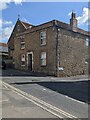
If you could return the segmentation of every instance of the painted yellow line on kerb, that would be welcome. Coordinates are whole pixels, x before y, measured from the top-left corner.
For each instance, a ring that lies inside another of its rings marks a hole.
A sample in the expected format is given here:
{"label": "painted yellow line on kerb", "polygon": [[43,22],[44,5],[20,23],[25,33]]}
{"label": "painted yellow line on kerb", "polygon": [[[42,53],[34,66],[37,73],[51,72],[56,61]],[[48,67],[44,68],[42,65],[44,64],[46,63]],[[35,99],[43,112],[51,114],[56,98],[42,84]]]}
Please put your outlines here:
{"label": "painted yellow line on kerb", "polygon": [[10,100],[7,99],[5,100],[0,100],[0,103],[4,102],[8,102]]}
{"label": "painted yellow line on kerb", "polygon": [[[57,114],[43,106],[39,104],[33,100],[25,96],[20,93],[17,92],[17,91],[13,91],[16,93],[26,99],[38,106],[45,110],[58,117],[59,118],[63,118],[63,117]],[[4,83],[4,86],[7,86],[5,84],[7,83]],[[9,87],[10,87],[10,86],[9,85]]]}
{"label": "painted yellow line on kerb", "polygon": [[[48,111],[49,112],[60,118],[63,118],[61,115],[58,115],[58,114],[61,114],[69,118],[78,118],[76,116],[74,116],[69,113],[68,113],[52,105],[45,102],[39,99],[37,97],[35,97],[25,92],[20,90],[20,89],[16,88],[8,84],[8,83],[3,82],[4,85],[8,86],[10,88],[23,97],[27,99],[30,101],[34,102],[35,104],[37,104],[38,106]],[[52,111],[55,111],[55,112]],[[37,102],[39,102],[37,103]],[[51,109],[49,110],[49,109]],[[57,113],[59,113],[57,114]],[[56,113],[55,113],[56,112]]]}
{"label": "painted yellow line on kerb", "polygon": [[34,101],[29,98],[28,98],[25,96],[15,91],[14,92],[21,96],[25,98],[31,102],[45,110],[58,117],[59,118],[63,118],[63,117],[57,114],[43,106]]}

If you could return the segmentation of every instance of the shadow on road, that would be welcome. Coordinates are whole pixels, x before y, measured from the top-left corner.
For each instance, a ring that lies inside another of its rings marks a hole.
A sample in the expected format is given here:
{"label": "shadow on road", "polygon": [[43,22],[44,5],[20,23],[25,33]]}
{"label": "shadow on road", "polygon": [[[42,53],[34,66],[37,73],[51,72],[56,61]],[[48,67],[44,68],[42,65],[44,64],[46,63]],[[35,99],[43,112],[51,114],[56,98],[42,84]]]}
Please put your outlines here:
{"label": "shadow on road", "polygon": [[25,84],[38,84],[45,87],[57,92],[68,96],[75,99],[89,104],[90,102],[89,95],[89,91],[88,91],[90,88],[89,87],[90,81],[78,81],[74,82],[24,82],[20,83],[22,82],[18,83],[13,83],[18,85]]}
{"label": "shadow on road", "polygon": [[4,71],[3,69],[0,76],[3,76],[8,77],[6,76],[11,77],[16,77],[14,76],[20,77],[24,76],[27,77],[31,77],[29,76],[33,77],[31,76],[36,77],[47,77],[47,75],[43,73],[44,74],[35,72],[31,71],[26,70],[28,71],[14,69],[5,69]]}

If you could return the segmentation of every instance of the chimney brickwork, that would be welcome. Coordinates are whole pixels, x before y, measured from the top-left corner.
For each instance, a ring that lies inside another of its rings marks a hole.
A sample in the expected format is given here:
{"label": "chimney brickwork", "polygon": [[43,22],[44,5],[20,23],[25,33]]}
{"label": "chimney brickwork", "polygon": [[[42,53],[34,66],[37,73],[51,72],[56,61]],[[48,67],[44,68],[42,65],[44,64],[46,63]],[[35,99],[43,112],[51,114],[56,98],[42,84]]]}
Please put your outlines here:
{"label": "chimney brickwork", "polygon": [[73,31],[77,31],[77,24],[76,13],[73,13],[72,11],[71,19],[70,20],[70,24],[71,28]]}

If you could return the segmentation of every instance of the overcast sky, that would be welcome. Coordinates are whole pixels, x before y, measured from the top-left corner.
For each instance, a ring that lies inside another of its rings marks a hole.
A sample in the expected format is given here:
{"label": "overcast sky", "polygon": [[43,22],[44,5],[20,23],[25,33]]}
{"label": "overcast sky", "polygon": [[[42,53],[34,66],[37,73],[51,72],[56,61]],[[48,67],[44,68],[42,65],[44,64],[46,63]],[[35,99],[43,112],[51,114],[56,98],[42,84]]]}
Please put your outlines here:
{"label": "overcast sky", "polygon": [[4,1],[0,3],[0,11],[2,12],[2,16],[0,18],[0,42],[7,42],[9,37],[16,22],[18,18],[18,14],[20,14],[20,19],[21,21],[28,22],[34,25],[38,25],[52,20],[55,19],[66,23],[70,23],[69,22],[71,15],[72,9],[75,13],[76,11],[78,23],[78,27],[84,29],[84,30],[88,30],[88,12],[90,11],[89,7],[88,2],[22,2],[22,0],[14,0],[11,2],[12,0],[2,0]]}

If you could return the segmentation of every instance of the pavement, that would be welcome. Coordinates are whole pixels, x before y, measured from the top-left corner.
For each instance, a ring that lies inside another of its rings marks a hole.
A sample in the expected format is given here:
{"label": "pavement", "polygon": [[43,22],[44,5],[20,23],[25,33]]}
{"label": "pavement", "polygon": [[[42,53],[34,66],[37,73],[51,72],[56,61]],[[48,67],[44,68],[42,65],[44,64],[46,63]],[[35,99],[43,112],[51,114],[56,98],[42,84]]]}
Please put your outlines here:
{"label": "pavement", "polygon": [[10,68],[4,70],[0,70],[0,76],[3,77],[8,77],[6,78],[11,77],[15,78],[13,77],[17,78],[16,77],[18,78],[19,77],[23,78],[21,77],[28,78],[30,78],[27,80],[38,81],[67,81],[65,82],[70,81],[85,81],[89,80],[89,76],[87,75],[79,75],[68,77],[60,77],[48,76],[44,74],[33,72],[27,71],[23,71],[15,69],[8,69]]}
{"label": "pavement", "polygon": [[78,80],[83,79],[81,80],[85,80],[89,79],[89,76],[87,75],[80,75],[68,77],[58,77],[50,76],[40,73],[28,71],[21,70],[23,71],[15,69],[10,69],[8,68],[4,70],[0,70],[0,76],[7,77],[23,77],[21,76],[26,77],[44,77],[44,80],[46,78],[47,80],[47,77],[51,78],[52,80],[56,79],[54,80],[76,80],[77,79]]}

